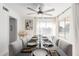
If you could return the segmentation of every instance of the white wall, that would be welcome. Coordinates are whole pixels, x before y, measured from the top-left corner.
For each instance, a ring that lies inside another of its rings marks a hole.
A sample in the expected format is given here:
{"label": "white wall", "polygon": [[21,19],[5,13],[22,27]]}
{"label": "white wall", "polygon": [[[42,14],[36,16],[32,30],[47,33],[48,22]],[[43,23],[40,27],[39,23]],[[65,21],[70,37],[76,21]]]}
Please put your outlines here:
{"label": "white wall", "polygon": [[0,4],[0,8],[1,6],[0,11],[1,11],[0,16],[0,55],[6,55],[7,52],[8,54],[8,50],[9,40],[9,21],[7,16],[7,12],[6,14],[3,13],[5,13],[2,9],[2,4]]}
{"label": "white wall", "polygon": [[[74,30],[73,28],[74,34],[73,32],[74,36],[74,40],[75,38],[74,44],[75,42],[74,52],[75,54],[73,55],[79,56],[79,3],[75,3],[77,4],[73,4],[72,8],[73,6],[73,26]],[[72,37],[73,37],[73,36],[72,35]]]}
{"label": "white wall", "polygon": [[[17,31],[18,33],[21,27],[20,16],[14,11],[10,9],[9,8],[9,12],[7,12],[2,9],[3,5],[5,6],[5,5],[0,3],[0,55],[9,55],[9,16],[11,16],[15,18],[16,18],[17,22],[17,28],[18,26]],[[18,39],[18,38],[17,37],[17,39]]]}

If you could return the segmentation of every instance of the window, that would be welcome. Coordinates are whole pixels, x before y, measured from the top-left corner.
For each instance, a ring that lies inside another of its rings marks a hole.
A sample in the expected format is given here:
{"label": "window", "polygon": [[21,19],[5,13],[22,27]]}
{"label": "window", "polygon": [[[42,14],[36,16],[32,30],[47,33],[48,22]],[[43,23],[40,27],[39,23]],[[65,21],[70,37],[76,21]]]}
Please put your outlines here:
{"label": "window", "polygon": [[37,21],[36,29],[37,29],[36,33],[39,34],[47,36],[52,36],[56,34],[56,29],[55,31],[56,27],[56,24],[54,22],[50,21],[46,20],[48,21]]}
{"label": "window", "polygon": [[61,37],[67,39],[69,38],[70,24],[70,18],[66,17],[61,20],[59,20],[59,31],[58,29],[59,33],[59,37]]}

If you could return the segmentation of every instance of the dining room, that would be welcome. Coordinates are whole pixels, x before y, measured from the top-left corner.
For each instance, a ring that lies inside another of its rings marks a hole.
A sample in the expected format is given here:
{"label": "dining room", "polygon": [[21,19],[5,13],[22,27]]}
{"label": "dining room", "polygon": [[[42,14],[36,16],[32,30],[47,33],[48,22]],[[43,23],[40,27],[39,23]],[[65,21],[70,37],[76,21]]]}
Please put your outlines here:
{"label": "dining room", "polygon": [[[5,31],[9,34],[8,36],[6,33],[5,33],[8,37],[7,44],[8,44],[7,46],[7,50],[6,54],[10,56],[72,56],[74,54],[74,50],[73,45],[74,47],[74,40],[72,36],[71,38],[72,32],[72,4],[70,3],[3,3],[2,6],[3,14],[5,17],[5,21],[7,18],[8,22],[7,20],[8,23],[6,24],[9,24],[4,26],[7,27],[7,30],[3,30]],[[3,51],[3,50],[4,49],[0,50]]]}

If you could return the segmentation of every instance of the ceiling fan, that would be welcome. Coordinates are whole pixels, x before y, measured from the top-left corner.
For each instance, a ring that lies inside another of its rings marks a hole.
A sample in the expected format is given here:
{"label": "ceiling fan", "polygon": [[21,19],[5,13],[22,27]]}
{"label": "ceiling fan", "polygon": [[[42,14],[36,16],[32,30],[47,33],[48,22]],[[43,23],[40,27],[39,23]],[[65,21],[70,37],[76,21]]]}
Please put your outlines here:
{"label": "ceiling fan", "polygon": [[26,8],[28,9],[35,12],[36,13],[29,13],[26,15],[37,14],[39,14],[37,15],[42,14],[52,16],[52,14],[48,14],[47,12],[50,12],[56,10],[54,8],[44,11],[42,11],[42,7],[40,6],[38,9],[38,11],[32,8],[28,7]]}

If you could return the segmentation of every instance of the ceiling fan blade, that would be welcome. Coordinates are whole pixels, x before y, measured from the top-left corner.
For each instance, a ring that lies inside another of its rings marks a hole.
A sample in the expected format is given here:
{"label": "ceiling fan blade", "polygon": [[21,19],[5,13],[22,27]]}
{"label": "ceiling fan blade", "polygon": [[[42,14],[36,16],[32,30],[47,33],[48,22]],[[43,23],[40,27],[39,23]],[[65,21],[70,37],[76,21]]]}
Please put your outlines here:
{"label": "ceiling fan blade", "polygon": [[29,13],[26,15],[30,15],[35,14],[37,13]]}
{"label": "ceiling fan blade", "polygon": [[44,13],[54,11],[56,9],[52,8],[54,9],[51,9],[44,11]]}
{"label": "ceiling fan blade", "polygon": [[29,7],[26,8],[32,11],[37,12],[37,11]]}
{"label": "ceiling fan blade", "polygon": [[42,13],[45,15],[52,16],[52,14],[50,14]]}

